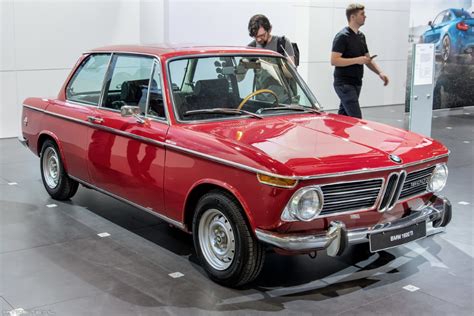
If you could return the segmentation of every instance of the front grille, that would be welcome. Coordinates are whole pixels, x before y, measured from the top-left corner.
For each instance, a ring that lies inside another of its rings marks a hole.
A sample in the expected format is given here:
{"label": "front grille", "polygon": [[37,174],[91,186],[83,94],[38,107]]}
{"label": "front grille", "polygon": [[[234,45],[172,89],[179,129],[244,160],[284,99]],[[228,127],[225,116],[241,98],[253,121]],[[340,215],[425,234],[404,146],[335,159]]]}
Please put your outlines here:
{"label": "front grille", "polygon": [[431,178],[435,165],[425,169],[412,172],[407,175],[406,179],[404,184],[400,195],[400,199],[405,199],[426,192],[427,186]]}
{"label": "front grille", "polygon": [[323,208],[320,214],[325,215],[335,213],[367,209],[374,207],[381,189],[382,183],[382,179],[374,179],[372,180],[350,182],[327,185],[321,186],[324,197],[324,203]]}

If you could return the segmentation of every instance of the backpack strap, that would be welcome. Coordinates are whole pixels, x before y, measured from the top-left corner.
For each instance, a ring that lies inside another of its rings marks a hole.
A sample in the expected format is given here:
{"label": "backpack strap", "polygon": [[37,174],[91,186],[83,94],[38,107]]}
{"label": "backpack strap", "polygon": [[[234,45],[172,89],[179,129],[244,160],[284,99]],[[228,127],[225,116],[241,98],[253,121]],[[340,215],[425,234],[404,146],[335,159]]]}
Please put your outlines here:
{"label": "backpack strap", "polygon": [[286,44],[286,40],[285,36],[280,36],[282,37],[278,37],[277,46],[277,52],[286,57],[285,50]]}

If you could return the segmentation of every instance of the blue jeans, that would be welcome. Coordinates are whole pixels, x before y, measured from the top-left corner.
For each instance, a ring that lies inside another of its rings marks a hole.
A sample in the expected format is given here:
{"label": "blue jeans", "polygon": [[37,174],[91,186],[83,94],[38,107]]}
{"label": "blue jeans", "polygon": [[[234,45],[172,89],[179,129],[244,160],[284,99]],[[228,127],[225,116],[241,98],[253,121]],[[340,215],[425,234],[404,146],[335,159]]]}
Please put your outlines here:
{"label": "blue jeans", "polygon": [[355,117],[358,118],[362,118],[362,115],[358,99],[360,94],[361,89],[361,85],[339,84],[334,84],[334,87],[337,94],[341,101],[339,107],[338,114]]}

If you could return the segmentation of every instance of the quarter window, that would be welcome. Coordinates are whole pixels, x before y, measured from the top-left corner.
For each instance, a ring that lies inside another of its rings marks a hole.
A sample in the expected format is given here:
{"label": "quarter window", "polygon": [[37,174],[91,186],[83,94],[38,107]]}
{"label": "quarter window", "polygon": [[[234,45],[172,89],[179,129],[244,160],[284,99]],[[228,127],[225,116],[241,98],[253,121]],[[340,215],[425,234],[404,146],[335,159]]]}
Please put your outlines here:
{"label": "quarter window", "polygon": [[110,59],[110,54],[96,54],[88,57],[77,70],[70,82],[66,90],[66,97],[69,101],[73,101],[86,104],[97,106],[99,102],[104,79]]}

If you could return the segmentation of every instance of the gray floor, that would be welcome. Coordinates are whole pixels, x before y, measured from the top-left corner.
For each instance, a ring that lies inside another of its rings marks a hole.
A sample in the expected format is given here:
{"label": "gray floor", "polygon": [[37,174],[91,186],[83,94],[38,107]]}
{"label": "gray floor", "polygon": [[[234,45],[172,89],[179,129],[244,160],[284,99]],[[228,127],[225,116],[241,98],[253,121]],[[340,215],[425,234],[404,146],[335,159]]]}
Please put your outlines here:
{"label": "gray floor", "polygon": [[[54,201],[46,193],[40,179],[38,158],[24,148],[14,139],[0,139],[0,315],[9,315],[8,311],[15,310],[18,316],[22,310],[31,315],[171,315],[258,314],[303,315],[307,314],[370,315],[471,315],[473,311],[474,260],[473,215],[474,108],[434,112],[433,137],[442,141],[451,151],[449,166],[450,178],[443,194],[450,198],[454,207],[453,221],[445,231],[415,243],[370,255],[353,246],[341,257],[335,259],[320,254],[315,260],[305,256],[287,257],[269,253],[260,277],[245,290],[233,290],[216,285],[207,278],[197,263],[190,237],[148,214],[94,191],[81,187],[77,195],[69,202]],[[401,106],[363,109],[365,118],[402,127],[408,124]],[[169,277],[174,271],[185,275],[179,278]],[[106,232],[111,236],[101,238],[96,234]]]}

